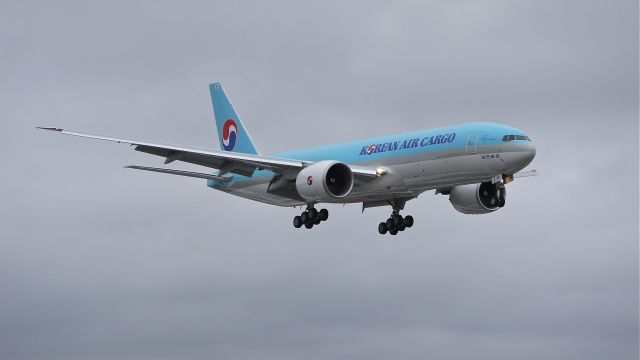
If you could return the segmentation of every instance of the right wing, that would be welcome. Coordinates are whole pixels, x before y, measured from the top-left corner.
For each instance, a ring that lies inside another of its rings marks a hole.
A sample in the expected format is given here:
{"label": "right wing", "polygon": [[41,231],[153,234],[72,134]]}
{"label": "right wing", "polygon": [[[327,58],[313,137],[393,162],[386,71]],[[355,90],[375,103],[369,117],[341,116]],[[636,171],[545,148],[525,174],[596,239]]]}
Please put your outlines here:
{"label": "right wing", "polygon": [[528,171],[523,171],[513,174],[513,177],[516,178],[525,177],[536,176],[538,175],[537,170],[530,170]]}

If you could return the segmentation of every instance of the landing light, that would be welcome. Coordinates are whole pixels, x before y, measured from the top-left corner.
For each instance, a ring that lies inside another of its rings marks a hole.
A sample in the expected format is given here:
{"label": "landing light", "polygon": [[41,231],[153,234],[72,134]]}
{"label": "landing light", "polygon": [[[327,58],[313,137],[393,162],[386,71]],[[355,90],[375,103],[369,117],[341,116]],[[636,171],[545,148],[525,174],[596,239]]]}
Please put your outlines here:
{"label": "landing light", "polygon": [[381,167],[380,167],[376,169],[376,174],[379,176],[385,175],[387,171],[385,171],[387,170]]}
{"label": "landing light", "polygon": [[509,175],[505,175],[507,174],[503,175],[503,183],[506,184],[507,184],[513,181],[514,177],[513,178],[513,174]]}

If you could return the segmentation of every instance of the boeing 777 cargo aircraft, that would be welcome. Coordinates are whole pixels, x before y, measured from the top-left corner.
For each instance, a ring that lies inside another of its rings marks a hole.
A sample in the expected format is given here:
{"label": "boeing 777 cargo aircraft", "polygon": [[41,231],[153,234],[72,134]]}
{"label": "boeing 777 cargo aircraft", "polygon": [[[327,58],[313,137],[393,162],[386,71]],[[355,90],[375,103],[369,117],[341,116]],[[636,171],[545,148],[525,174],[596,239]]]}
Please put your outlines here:
{"label": "boeing 777 cargo aircraft", "polygon": [[40,128],[64,134],[134,145],[136,150],[165,158],[165,164],[181,161],[216,169],[213,174],[142,166],[126,166],[130,168],[205,179],[208,187],[253,200],[280,206],[306,206],[306,210],[293,218],[293,226],[310,229],[328,219],[327,209],[316,210],[316,205],[323,203],[362,203],[363,210],[368,207],[391,206],[392,212],[390,217],[378,225],[379,234],[389,233],[393,235],[413,226],[413,216],[400,216],[406,202],[429,190],[435,190],[436,194],[448,195],[451,203],[457,211],[467,214],[481,214],[493,212],[504,206],[506,194],[505,185],[517,177],[535,175],[535,171],[521,172],[533,159],[536,153],[534,144],[524,132],[502,124],[477,122],[324,146],[270,155],[261,155],[227,97],[220,83],[212,83],[210,89],[221,150],[209,150],[131,140],[69,131],[58,128]]}

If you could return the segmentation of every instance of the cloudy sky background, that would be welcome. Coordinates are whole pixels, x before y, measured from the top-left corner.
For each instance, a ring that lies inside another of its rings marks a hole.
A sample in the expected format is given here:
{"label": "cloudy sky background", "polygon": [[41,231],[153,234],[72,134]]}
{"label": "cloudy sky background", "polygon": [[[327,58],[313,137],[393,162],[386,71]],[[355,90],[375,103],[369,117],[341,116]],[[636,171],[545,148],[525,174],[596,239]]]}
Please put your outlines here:
{"label": "cloudy sky background", "polygon": [[[248,359],[341,359],[345,358],[396,359],[638,359],[638,5],[636,1],[455,1],[269,2],[221,1],[33,2],[0,0],[0,104],[3,164],[0,182],[0,358],[5,359]],[[359,205],[330,206],[330,220],[312,231],[293,229],[291,219],[299,210],[271,207],[210,190],[200,180],[121,169],[125,164],[160,165],[163,159],[135,152],[123,145],[59,136],[34,130],[39,125],[202,147],[218,148],[207,84],[221,80],[260,149],[263,153],[478,120],[502,122],[526,130],[539,150],[532,166],[542,175],[509,184],[506,208],[490,215],[468,216],[455,212],[445,197],[427,193],[408,204],[405,213],[416,217],[416,226],[395,238],[377,235],[376,227],[391,209],[369,209],[361,216]]]}

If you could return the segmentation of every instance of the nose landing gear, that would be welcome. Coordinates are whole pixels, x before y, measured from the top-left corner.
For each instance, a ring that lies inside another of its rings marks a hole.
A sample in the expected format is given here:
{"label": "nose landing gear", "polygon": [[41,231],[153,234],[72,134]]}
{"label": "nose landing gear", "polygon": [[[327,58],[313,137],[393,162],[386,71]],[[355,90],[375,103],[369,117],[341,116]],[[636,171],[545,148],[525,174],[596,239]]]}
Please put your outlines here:
{"label": "nose landing gear", "polygon": [[295,228],[300,228],[303,226],[308,229],[312,229],[314,225],[319,225],[323,221],[327,221],[329,214],[327,209],[316,210],[311,203],[310,205],[307,206],[307,210],[300,215],[293,218],[293,224]]}

